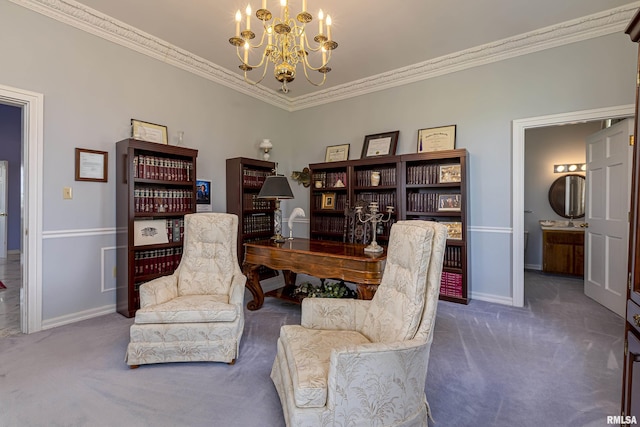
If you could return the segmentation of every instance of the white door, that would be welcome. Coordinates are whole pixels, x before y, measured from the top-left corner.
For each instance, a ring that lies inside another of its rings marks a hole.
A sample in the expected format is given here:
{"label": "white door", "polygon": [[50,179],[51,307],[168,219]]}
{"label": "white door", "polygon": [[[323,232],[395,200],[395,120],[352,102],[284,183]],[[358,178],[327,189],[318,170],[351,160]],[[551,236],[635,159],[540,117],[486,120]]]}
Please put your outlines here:
{"label": "white door", "polygon": [[8,211],[8,161],[0,161],[0,258],[7,258],[7,233]]}
{"label": "white door", "polygon": [[586,156],[587,169],[585,222],[589,225],[585,230],[585,263],[584,290],[585,294],[622,317],[625,313],[627,278],[631,170],[632,148],[629,142],[633,131],[633,120],[628,119],[587,137]]}

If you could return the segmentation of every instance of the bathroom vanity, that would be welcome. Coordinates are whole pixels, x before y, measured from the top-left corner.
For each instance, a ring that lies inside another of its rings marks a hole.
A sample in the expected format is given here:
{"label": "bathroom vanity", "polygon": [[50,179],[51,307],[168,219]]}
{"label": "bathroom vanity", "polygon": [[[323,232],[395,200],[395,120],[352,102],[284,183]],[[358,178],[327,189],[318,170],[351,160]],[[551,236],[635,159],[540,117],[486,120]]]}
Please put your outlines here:
{"label": "bathroom vanity", "polygon": [[543,272],[550,273],[565,274],[583,277],[584,271],[584,229],[575,227],[546,227],[542,226],[543,242]]}

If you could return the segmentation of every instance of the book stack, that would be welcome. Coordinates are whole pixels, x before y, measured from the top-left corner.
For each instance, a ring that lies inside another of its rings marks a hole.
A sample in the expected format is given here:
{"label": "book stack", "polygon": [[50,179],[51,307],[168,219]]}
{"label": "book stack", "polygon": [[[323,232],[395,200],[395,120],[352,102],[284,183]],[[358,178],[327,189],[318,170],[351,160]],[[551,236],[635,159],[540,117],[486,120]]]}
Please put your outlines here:
{"label": "book stack", "polygon": [[243,171],[243,186],[249,188],[261,188],[267,176],[272,175],[272,172],[268,171],[257,170],[244,168]]}
{"label": "book stack", "polygon": [[162,249],[152,250],[136,252],[134,256],[134,275],[138,277],[168,273],[173,272],[178,266],[182,256],[182,248],[166,248]]}
{"label": "book stack", "polygon": [[191,208],[192,204],[193,193],[188,190],[172,190],[147,187],[148,188],[138,188],[134,189],[134,213],[176,213],[189,212]]}
{"label": "book stack", "polygon": [[133,162],[134,178],[151,179],[165,181],[193,181],[192,175],[193,163],[189,161],[172,158],[164,158],[151,155],[139,154],[133,157]]}
{"label": "book stack", "polygon": [[445,267],[456,268],[462,268],[461,253],[461,247],[457,246],[447,246],[445,250],[444,260],[443,264]]}
{"label": "book stack", "polygon": [[243,218],[243,228],[245,234],[270,232],[271,230],[272,220],[270,215],[264,213],[260,214],[256,214],[248,215]]}
{"label": "book stack", "polygon": [[447,272],[443,272],[441,277],[441,281],[440,294],[455,297],[462,298],[462,275],[458,273]]}

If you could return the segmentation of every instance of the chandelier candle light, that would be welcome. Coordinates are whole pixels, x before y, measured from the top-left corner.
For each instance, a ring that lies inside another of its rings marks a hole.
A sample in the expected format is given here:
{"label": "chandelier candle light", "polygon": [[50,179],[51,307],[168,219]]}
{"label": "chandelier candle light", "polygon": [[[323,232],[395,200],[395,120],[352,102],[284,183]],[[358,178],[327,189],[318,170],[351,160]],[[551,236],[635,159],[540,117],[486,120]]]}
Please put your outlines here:
{"label": "chandelier candle light", "polygon": [[375,253],[379,253],[383,251],[382,246],[378,245],[376,240],[378,223],[386,223],[391,220],[391,216],[394,210],[394,206],[387,206],[386,209],[388,216],[385,220],[384,217],[385,214],[378,212],[379,206],[377,201],[370,202],[368,207],[369,213],[364,213],[364,220],[363,217],[363,206],[356,206],[356,213],[359,221],[363,223],[370,222],[372,223],[372,241],[368,246],[364,248],[364,252]]}
{"label": "chandelier candle light", "polygon": [[[265,77],[269,62],[274,63],[274,75],[277,80],[282,83],[282,92],[288,93],[287,83],[293,81],[296,76],[297,64],[301,64],[306,79],[315,86],[321,86],[326,80],[326,74],[332,70],[327,65],[330,60],[332,51],[338,47],[338,43],[332,40],[332,21],[329,15],[325,16],[321,8],[318,14],[318,34],[313,38],[314,46],[310,44],[307,35],[307,26],[314,18],[307,10],[307,0],[302,0],[302,11],[296,15],[294,20],[290,15],[289,0],[280,0],[280,17],[273,18],[272,12],[267,9],[267,0],[262,0],[262,7],[256,11],[255,15],[262,23],[263,31],[259,44],[250,44],[256,36],[251,29],[251,5],[245,9],[246,23],[245,29],[241,31],[242,13],[238,10],[235,17],[236,27],[235,36],[228,40],[237,50],[237,55],[241,62],[240,69],[244,71],[244,80],[253,85],[260,83]],[[260,62],[254,65],[249,63],[249,50],[263,50]],[[262,75],[257,81],[252,81],[247,77],[247,72],[260,67],[264,67]],[[310,52],[317,53],[321,58],[320,65],[316,67],[312,66],[309,56]],[[322,74],[322,80],[316,83],[310,79],[309,71],[316,71]]]}

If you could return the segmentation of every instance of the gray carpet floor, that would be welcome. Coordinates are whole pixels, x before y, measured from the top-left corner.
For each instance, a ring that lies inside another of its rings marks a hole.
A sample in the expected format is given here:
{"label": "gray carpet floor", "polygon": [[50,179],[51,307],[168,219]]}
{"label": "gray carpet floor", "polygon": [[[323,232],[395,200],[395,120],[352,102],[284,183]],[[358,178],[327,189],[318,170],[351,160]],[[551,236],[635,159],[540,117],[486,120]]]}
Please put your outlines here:
{"label": "gray carpet floor", "polygon": [[[606,426],[606,416],[619,414],[623,351],[624,320],[584,296],[581,281],[526,272],[526,307],[518,308],[476,301],[465,306],[446,302],[439,302],[435,336],[431,354],[426,390],[437,426]],[[113,314],[33,334],[0,338],[0,426],[244,426],[284,426],[280,402],[269,377],[280,325],[300,322],[299,306],[268,298],[263,309],[247,313],[240,358],[234,366],[218,363],[182,363],[144,366],[132,371],[123,363],[131,319]]]}

